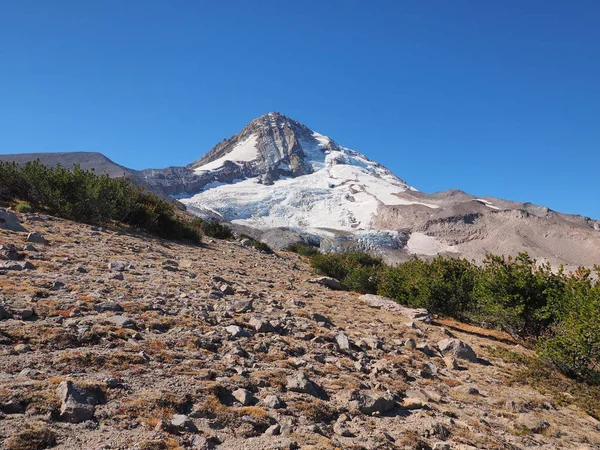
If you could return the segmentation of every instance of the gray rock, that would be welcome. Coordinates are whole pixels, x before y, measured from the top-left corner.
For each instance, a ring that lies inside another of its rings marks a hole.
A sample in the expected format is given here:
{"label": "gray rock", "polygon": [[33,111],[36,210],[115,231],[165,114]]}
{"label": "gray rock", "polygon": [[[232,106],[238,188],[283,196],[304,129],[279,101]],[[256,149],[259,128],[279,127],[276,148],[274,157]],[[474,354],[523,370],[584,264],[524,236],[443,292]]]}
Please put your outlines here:
{"label": "gray rock", "polygon": [[125,271],[127,265],[125,262],[117,261],[112,261],[114,262],[109,262],[108,266],[109,270],[123,272],[121,271]]}
{"label": "gray rock", "polygon": [[365,294],[358,298],[371,307],[384,310],[398,313],[414,321],[418,321],[428,323],[432,320],[429,313],[426,309],[420,308],[417,309],[404,307],[390,298],[371,294]]}
{"label": "gray rock", "polygon": [[15,351],[19,353],[27,353],[32,351],[31,347],[27,344],[17,344],[14,348]]}
{"label": "gray rock", "polygon": [[312,315],[313,321],[314,319],[317,323],[327,325],[331,325],[332,323],[330,319],[326,316],[319,313],[313,313]]}
{"label": "gray rock", "polygon": [[376,413],[381,414],[391,410],[396,406],[396,401],[393,395],[389,392],[381,393],[364,393],[355,391],[351,395],[351,399],[349,403],[350,408],[357,410],[364,414],[370,415]]}
{"label": "gray rock", "polygon": [[71,381],[63,381],[57,387],[56,392],[61,401],[60,415],[61,419],[72,423],[78,423],[93,419],[96,404],[99,404],[102,398],[101,392],[98,387],[90,388],[83,387],[75,384]]}
{"label": "gray rock", "polygon": [[20,232],[26,232],[27,230],[21,225],[19,220],[17,216],[9,212],[4,209],[0,209],[0,229],[11,231]]}
{"label": "gray rock", "polygon": [[416,342],[414,339],[410,338],[408,339],[407,339],[404,345],[408,348],[413,349],[413,350],[416,349]]}
{"label": "gray rock", "polygon": [[9,315],[5,309],[3,305],[0,305],[0,320],[4,320],[9,318]]}
{"label": "gray rock", "polygon": [[534,433],[540,433],[551,425],[547,421],[539,417],[532,413],[527,413],[519,416],[517,420],[517,425],[530,431]]}
{"label": "gray rock", "polygon": [[34,310],[30,308],[26,308],[26,309],[19,310],[17,314],[21,320],[29,320],[34,319],[36,315],[35,310]]}
{"label": "gray rock", "polygon": [[261,333],[266,333],[275,331],[274,327],[267,321],[256,318],[251,318],[249,322],[249,325],[253,328],[254,328],[256,332]]}
{"label": "gray rock", "polygon": [[268,430],[264,431],[264,435],[269,436],[276,436],[280,434],[281,432],[281,427],[279,424],[275,424],[266,429]]}
{"label": "gray rock", "polygon": [[335,339],[337,343],[340,350],[347,351],[351,349],[351,344],[349,339],[345,334],[341,333],[340,333],[335,336]]}
{"label": "gray rock", "polygon": [[474,387],[470,385],[462,385],[454,388],[452,389],[456,392],[463,393],[461,394],[471,395],[475,396],[480,394],[479,390]]}
{"label": "gray rock", "polygon": [[116,302],[112,301],[109,301],[100,303],[94,305],[94,310],[101,313],[104,312],[122,312],[123,310],[122,306]]}
{"label": "gray rock", "polygon": [[1,411],[5,414],[21,414],[25,413],[25,407],[22,403],[14,401],[15,400],[11,400],[3,404],[0,404],[0,411]]}
{"label": "gray rock", "polygon": [[473,362],[477,362],[478,358],[472,348],[467,344],[457,339],[453,338],[449,338],[440,341],[436,344],[444,356],[453,356],[460,359],[464,359]]}
{"label": "gray rock", "polygon": [[235,294],[235,290],[233,289],[231,285],[223,283],[219,287],[220,292],[224,295],[231,295]]}
{"label": "gray rock", "polygon": [[289,391],[301,393],[305,393],[315,397],[319,397],[319,389],[317,385],[313,382],[302,372],[299,372],[295,374],[287,377],[287,383],[286,387]]}
{"label": "gray rock", "polygon": [[234,325],[230,325],[225,328],[226,331],[234,338],[249,337],[250,333],[242,328],[238,326]]}
{"label": "gray rock", "polygon": [[133,329],[137,328],[135,323],[132,319],[125,316],[117,315],[118,316],[113,316],[108,319],[112,324],[118,327],[125,328]]}
{"label": "gray rock", "polygon": [[88,270],[83,266],[78,266],[76,270],[79,273],[88,273]]}
{"label": "gray rock", "polygon": [[252,393],[246,389],[241,388],[232,392],[232,396],[241,404],[244,406],[248,406],[249,405],[254,401],[254,397]]}
{"label": "gray rock", "polygon": [[338,280],[334,278],[328,277],[320,277],[308,280],[309,283],[318,284],[322,285],[332,290],[347,291],[348,287],[346,286]]}
{"label": "gray rock", "polygon": [[24,252],[25,251],[34,252],[38,252],[37,248],[34,246],[30,244],[28,244],[23,247]]}
{"label": "gray rock", "polygon": [[36,268],[31,262],[27,261],[8,261],[0,265],[0,269],[10,270],[17,271],[28,270],[32,270]]}
{"label": "gray rock", "polygon": [[119,272],[109,277],[109,279],[122,281],[123,279],[124,281],[124,277],[123,273]]}
{"label": "gray rock", "polygon": [[171,426],[178,430],[185,431],[193,432],[197,431],[197,428],[192,420],[187,416],[183,414],[177,414],[172,417],[171,422]]}
{"label": "gray rock", "polygon": [[266,407],[275,409],[279,409],[284,407],[284,403],[278,396],[271,394],[265,397],[262,401],[262,402]]}
{"label": "gray rock", "polygon": [[235,312],[240,314],[249,312],[253,310],[253,300],[249,299],[245,300],[239,300],[234,302],[233,307],[235,311]]}
{"label": "gray rock", "polygon": [[32,232],[28,234],[27,238],[27,242],[30,242],[40,244],[47,244],[46,240],[40,233],[36,232]]}
{"label": "gray rock", "polygon": [[205,437],[199,436],[194,436],[191,442],[191,448],[194,450],[213,450],[215,447],[212,440]]}

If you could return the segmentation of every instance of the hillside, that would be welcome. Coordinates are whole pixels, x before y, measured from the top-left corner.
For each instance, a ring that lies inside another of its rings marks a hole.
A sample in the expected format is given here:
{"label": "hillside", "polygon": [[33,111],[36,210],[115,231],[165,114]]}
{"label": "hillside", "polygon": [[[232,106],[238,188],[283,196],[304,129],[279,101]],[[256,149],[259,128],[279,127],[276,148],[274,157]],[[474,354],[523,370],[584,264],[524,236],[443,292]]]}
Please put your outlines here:
{"label": "hillside", "polygon": [[[569,449],[600,449],[599,421],[584,412],[572,396],[534,390],[519,375],[524,368],[515,356],[531,353],[505,335],[450,321],[425,322],[418,311],[402,309],[348,292],[333,291],[309,281],[314,276],[302,258],[292,253],[263,254],[238,242],[210,240],[202,246],[189,246],[115,230],[96,228],[46,216],[18,214],[25,231],[0,230],[1,260],[0,279],[0,354],[0,441],[5,449],[55,448],[60,449],[285,449]],[[47,243],[27,242],[28,232],[39,232]]]}

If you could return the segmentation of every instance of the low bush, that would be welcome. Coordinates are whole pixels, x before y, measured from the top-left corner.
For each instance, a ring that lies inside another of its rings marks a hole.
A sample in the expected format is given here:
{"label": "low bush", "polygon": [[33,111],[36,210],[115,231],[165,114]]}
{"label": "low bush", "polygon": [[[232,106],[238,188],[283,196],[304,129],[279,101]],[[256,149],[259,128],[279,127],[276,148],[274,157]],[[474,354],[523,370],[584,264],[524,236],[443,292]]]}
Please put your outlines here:
{"label": "low bush", "polygon": [[289,245],[286,250],[292,252],[296,253],[302,256],[306,256],[311,257],[319,254],[319,250],[316,248],[299,242]]}
{"label": "low bush", "polygon": [[25,201],[19,201],[15,206],[15,210],[20,213],[29,213],[33,211],[31,204]]}
{"label": "low bush", "polygon": [[115,221],[130,225],[168,239],[187,240],[198,244],[201,240],[202,232],[198,225],[176,213],[174,205],[135,185],[129,180],[121,178],[111,178],[106,175],[98,175],[91,171],[85,171],[76,165],[71,170],[61,166],[49,167],[42,165],[39,160],[20,165],[14,163],[0,162],[0,203],[11,203],[19,200],[17,207],[23,211],[32,208],[67,219],[94,224],[102,224]]}
{"label": "low bush", "polygon": [[600,376],[596,370],[600,362],[600,280],[600,268],[596,268],[596,278],[590,270],[581,268],[574,273],[566,274],[562,268],[554,272],[549,264],[539,264],[525,253],[512,257],[488,255],[480,266],[467,260],[437,257],[430,261],[413,260],[394,266],[387,266],[377,259],[358,251],[341,254],[313,254],[310,260],[315,272],[336,278],[355,291],[363,293],[379,293],[407,306],[427,308],[430,312],[455,318],[489,328],[499,329],[536,344],[541,358],[570,377],[593,383],[600,382]]}

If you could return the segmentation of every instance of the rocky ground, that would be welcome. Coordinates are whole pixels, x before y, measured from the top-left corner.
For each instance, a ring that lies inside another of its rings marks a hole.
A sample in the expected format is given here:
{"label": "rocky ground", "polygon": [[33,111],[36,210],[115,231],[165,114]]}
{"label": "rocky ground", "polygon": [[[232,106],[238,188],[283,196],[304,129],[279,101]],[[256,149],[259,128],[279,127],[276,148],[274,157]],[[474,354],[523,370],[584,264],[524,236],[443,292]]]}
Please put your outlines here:
{"label": "rocky ground", "polygon": [[188,246],[122,232],[100,229],[50,217],[18,215],[26,231],[0,230],[0,380],[0,441],[4,449],[211,449],[570,449],[600,449],[598,421],[572,406],[562,406],[526,385],[507,382],[513,366],[490,355],[491,347],[527,351],[505,337],[453,323],[430,322],[422,312],[397,308],[382,299],[333,290],[313,282],[309,266],[294,253],[264,254],[235,242],[207,240],[203,247]]}

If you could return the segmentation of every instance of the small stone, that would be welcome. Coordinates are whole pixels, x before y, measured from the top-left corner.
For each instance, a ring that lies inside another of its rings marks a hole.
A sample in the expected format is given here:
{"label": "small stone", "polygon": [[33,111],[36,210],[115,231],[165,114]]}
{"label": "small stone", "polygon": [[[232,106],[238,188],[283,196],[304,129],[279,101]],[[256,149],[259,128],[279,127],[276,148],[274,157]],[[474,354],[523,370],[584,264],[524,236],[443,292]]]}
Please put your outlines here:
{"label": "small stone", "polygon": [[269,436],[275,436],[280,434],[281,432],[281,427],[279,424],[275,424],[266,429],[264,435]]}
{"label": "small stone", "polygon": [[407,339],[404,345],[408,348],[413,350],[416,349],[416,342],[414,339],[410,338],[408,339]]}
{"label": "small stone", "polygon": [[313,382],[302,372],[299,372],[294,375],[288,376],[286,388],[290,391],[294,392],[305,393],[315,397],[320,397],[317,385]]}
{"label": "small stone", "polygon": [[283,402],[278,396],[271,394],[265,397],[262,401],[262,402],[266,407],[275,409],[279,409],[284,407],[284,403]]}
{"label": "small stone", "polygon": [[230,325],[225,328],[226,331],[234,338],[249,337],[250,333],[242,328],[238,326],[234,325]]}
{"label": "small stone", "polygon": [[197,428],[192,420],[187,416],[183,414],[177,414],[172,417],[171,422],[171,426],[177,429],[186,431],[193,432],[197,431]]}
{"label": "small stone", "polygon": [[124,280],[124,276],[123,273],[118,273],[109,277],[109,279],[121,281]]}
{"label": "small stone", "polygon": [[121,312],[124,310],[122,306],[118,303],[113,301],[109,301],[100,303],[94,305],[94,310],[101,313],[104,312]]}
{"label": "small stone", "polygon": [[408,410],[424,408],[423,407],[427,405],[424,401],[419,398],[410,397],[403,399],[402,406],[406,409],[410,409]]}
{"label": "small stone", "polygon": [[472,348],[467,344],[463,342],[458,339],[452,338],[448,338],[438,342],[437,345],[443,355],[448,356],[448,355],[453,356],[460,359],[464,359],[473,362],[477,362],[478,358]]}
{"label": "small stone", "polygon": [[224,295],[231,295],[235,294],[235,290],[230,285],[226,284],[222,284],[219,288],[220,292]]}
{"label": "small stone", "polygon": [[338,345],[339,349],[343,351],[347,351],[351,349],[351,344],[349,339],[345,334],[341,333],[338,333],[335,338]]}
{"label": "small stone", "polygon": [[246,389],[241,388],[232,392],[232,396],[240,403],[244,406],[248,406],[249,405],[253,402],[254,398],[253,394],[249,391]]}
{"label": "small stone", "polygon": [[268,322],[257,318],[251,318],[249,322],[249,325],[253,328],[254,328],[256,332],[261,333],[265,333],[272,332],[274,331],[274,327]]}
{"label": "small stone", "polygon": [[118,261],[112,261],[114,262],[109,262],[108,266],[109,270],[115,271],[119,271],[121,272],[125,270],[126,264],[126,263]]}
{"label": "small stone", "polygon": [[32,232],[28,234],[27,238],[27,242],[31,242],[41,244],[45,244],[47,243],[46,239],[39,233],[37,232]]}
{"label": "small stone", "polygon": [[95,405],[99,404],[101,397],[101,391],[97,388],[88,388],[76,385],[71,381],[63,381],[57,386],[56,393],[61,401],[60,418],[72,423],[78,423],[93,419],[95,410]]}
{"label": "small stone", "polygon": [[108,319],[112,324],[118,327],[124,328],[135,329],[136,325],[134,321],[128,317],[117,315],[118,316],[113,316]]}
{"label": "small stone", "polygon": [[523,414],[518,417],[517,422],[518,425],[534,433],[540,433],[551,425],[548,422],[532,413],[526,413],[528,414]]}
{"label": "small stone", "polygon": [[313,320],[314,320],[319,324],[327,325],[331,325],[332,323],[330,319],[326,316],[318,313],[313,313],[312,316]]}
{"label": "small stone", "polygon": [[79,273],[84,273],[82,274],[88,273],[88,270],[83,266],[78,266],[76,270]]}
{"label": "small stone", "polygon": [[348,287],[346,286],[338,280],[334,278],[328,277],[320,277],[308,280],[309,283],[318,284],[322,285],[332,290],[347,291]]}

